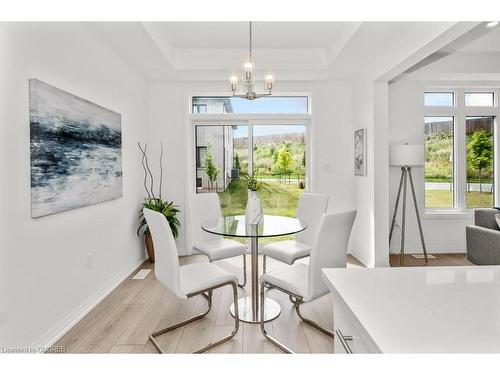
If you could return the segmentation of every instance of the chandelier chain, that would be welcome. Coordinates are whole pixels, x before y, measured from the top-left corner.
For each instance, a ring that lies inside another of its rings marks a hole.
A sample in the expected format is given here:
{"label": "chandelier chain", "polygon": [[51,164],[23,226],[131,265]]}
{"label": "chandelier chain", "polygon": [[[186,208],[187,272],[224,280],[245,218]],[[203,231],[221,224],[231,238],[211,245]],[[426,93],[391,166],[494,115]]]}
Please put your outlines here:
{"label": "chandelier chain", "polygon": [[249,54],[250,64],[252,61],[252,23],[250,20],[249,25]]}

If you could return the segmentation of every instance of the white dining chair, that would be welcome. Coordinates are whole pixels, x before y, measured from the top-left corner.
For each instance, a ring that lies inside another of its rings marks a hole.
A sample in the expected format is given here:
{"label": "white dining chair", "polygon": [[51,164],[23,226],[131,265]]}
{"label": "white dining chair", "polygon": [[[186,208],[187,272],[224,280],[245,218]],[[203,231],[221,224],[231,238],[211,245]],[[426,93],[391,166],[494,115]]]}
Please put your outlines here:
{"label": "white dining chair", "polygon": [[278,260],[287,264],[292,264],[297,260],[309,256],[316,233],[318,227],[318,223],[323,214],[327,211],[329,196],[324,194],[310,193],[303,193],[299,200],[296,212],[296,217],[302,222],[308,225],[304,231],[295,234],[295,240],[276,241],[267,245],[262,248],[263,260],[263,272],[266,273],[266,258],[269,257]]}
{"label": "white dining chair", "polygon": [[243,283],[237,285],[244,287],[247,281],[246,262],[247,245],[243,244],[234,240],[223,238],[222,236],[209,233],[203,230],[201,226],[204,222],[218,219],[222,216],[219,198],[216,193],[200,193],[192,196],[190,203],[191,232],[192,244],[193,249],[208,257],[209,261],[212,262],[242,255],[243,257]]}
{"label": "white dining chair", "polygon": [[237,290],[237,276],[211,263],[193,263],[179,267],[178,251],[169,225],[163,214],[144,208],[143,212],[152,236],[155,250],[155,275],[159,282],[169,289],[180,299],[185,299],[200,295],[208,299],[208,309],[204,312],[191,318],[151,334],[149,338],[159,353],[164,353],[155,338],[161,335],[202,318],[210,312],[212,305],[212,298],[213,290],[219,288],[230,285],[233,289],[234,309],[234,330],[228,335],[194,352],[197,353],[204,352],[229,340],[236,335],[239,328],[238,299]]}
{"label": "white dining chair", "polygon": [[317,299],[330,292],[322,279],[321,268],[345,268],[346,264],[348,243],[353,224],[356,216],[356,210],[347,212],[323,214],[320,220],[318,231],[310,255],[309,264],[298,263],[263,274],[260,278],[261,288],[260,302],[261,330],[265,337],[283,351],[289,353],[293,352],[266,332],[264,322],[265,310],[264,301],[266,288],[274,288],[288,295],[293,304],[298,315],[301,320],[331,337],[334,337],[334,333],[302,315],[300,311],[300,305]]}

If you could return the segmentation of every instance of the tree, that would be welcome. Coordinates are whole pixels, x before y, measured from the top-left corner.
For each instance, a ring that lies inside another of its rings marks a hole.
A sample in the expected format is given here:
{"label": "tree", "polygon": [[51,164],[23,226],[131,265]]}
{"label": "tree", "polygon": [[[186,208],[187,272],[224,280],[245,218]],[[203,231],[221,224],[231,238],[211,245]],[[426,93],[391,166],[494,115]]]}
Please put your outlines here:
{"label": "tree", "polygon": [[481,193],[482,193],[481,172],[492,165],[493,155],[493,140],[490,132],[483,130],[479,130],[471,133],[467,148],[467,161],[470,167],[477,171]]}
{"label": "tree", "polygon": [[277,157],[275,165],[276,168],[280,174],[282,176],[288,173],[291,173],[292,168],[293,164],[293,159],[291,154],[288,150],[286,146],[283,145],[277,153]]}
{"label": "tree", "polygon": [[239,159],[239,155],[236,153],[233,159],[234,165],[234,169],[241,170],[240,160]]}
{"label": "tree", "polygon": [[211,188],[212,190],[214,181],[216,181],[219,171],[213,160],[213,158],[211,150],[211,144],[209,143],[208,142],[204,165],[205,171],[209,180],[210,186],[210,190]]}
{"label": "tree", "polygon": [[298,176],[299,181],[300,180],[302,175],[305,175],[306,159],[306,154],[304,150],[302,154],[303,155],[298,155],[295,161],[296,168],[296,172]]}

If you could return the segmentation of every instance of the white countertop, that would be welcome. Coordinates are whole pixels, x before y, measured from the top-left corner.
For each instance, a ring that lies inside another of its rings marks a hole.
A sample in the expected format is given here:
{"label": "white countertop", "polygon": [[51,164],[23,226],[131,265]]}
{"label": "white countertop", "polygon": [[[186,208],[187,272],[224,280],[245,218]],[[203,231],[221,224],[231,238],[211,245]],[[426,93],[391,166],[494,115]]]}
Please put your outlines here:
{"label": "white countertop", "polygon": [[340,297],[378,347],[382,353],[500,353],[500,266],[495,266],[472,267],[421,267],[399,268],[349,269],[323,269],[323,276],[329,287],[334,293],[334,300]]}

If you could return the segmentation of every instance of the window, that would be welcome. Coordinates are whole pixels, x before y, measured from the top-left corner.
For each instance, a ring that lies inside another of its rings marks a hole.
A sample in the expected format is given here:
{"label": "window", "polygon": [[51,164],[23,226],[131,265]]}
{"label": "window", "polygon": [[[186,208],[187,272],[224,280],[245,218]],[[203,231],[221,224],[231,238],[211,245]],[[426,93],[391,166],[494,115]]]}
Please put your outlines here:
{"label": "window", "polygon": [[203,164],[204,165],[207,148],[206,146],[197,146],[196,149],[196,167],[198,168],[202,168]]}
{"label": "window", "polygon": [[454,103],[454,92],[425,92],[424,95],[424,106],[429,107],[453,107]]}
{"label": "window", "polygon": [[425,151],[425,208],[450,208],[454,207],[453,171],[454,167],[453,159],[454,127],[454,117],[424,117],[425,137],[424,143]]}
{"label": "window", "polygon": [[[221,96],[205,97],[192,97],[192,113],[209,113],[214,114],[237,113],[272,113],[274,114],[279,113],[283,114],[287,113],[304,114],[308,113],[308,96],[273,96],[263,97],[255,100],[251,100],[235,97],[225,97]],[[200,111],[200,106],[204,106],[204,112]]]}
{"label": "window", "polygon": [[203,103],[193,103],[192,112],[195,113],[207,113],[207,104]]}
{"label": "window", "polygon": [[494,93],[492,92],[466,92],[465,95],[465,106],[483,106],[490,107],[494,105]]}
{"label": "window", "polygon": [[424,177],[425,191],[425,208],[432,210],[450,209],[459,211],[483,207],[499,206],[495,181],[498,170],[495,152],[495,144],[497,140],[496,124],[500,111],[495,100],[498,90],[494,89],[476,91],[459,88],[452,91],[424,92],[424,137],[425,159]]}
{"label": "window", "polygon": [[306,125],[275,125],[251,125],[195,125],[196,151],[196,189],[197,193],[210,192],[218,192],[224,215],[244,213],[247,200],[247,191],[244,180],[239,177],[253,170],[255,176],[269,185],[271,192],[259,191],[265,213],[295,217],[298,200],[306,184]]}
{"label": "window", "polygon": [[466,117],[466,138],[467,182],[467,198],[466,202],[468,208],[491,207],[494,205],[493,195],[494,189],[494,117],[482,116],[484,117]]}
{"label": "window", "polygon": [[247,131],[247,127],[231,126],[196,126],[195,132],[196,146],[196,178],[201,180],[201,185],[197,182],[197,192],[220,192],[225,190],[231,181],[234,152],[235,134]]}

